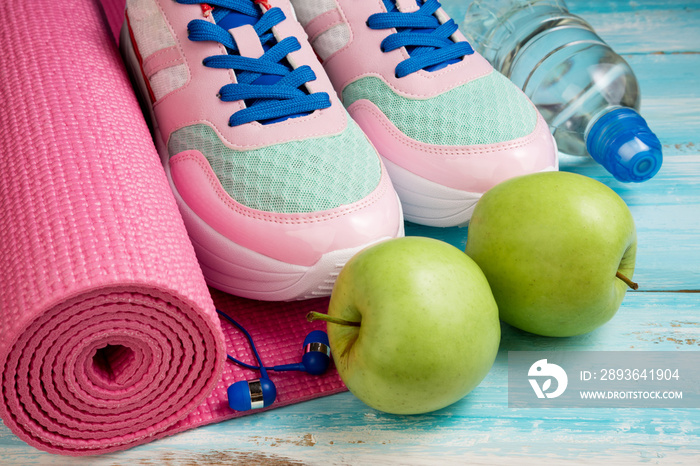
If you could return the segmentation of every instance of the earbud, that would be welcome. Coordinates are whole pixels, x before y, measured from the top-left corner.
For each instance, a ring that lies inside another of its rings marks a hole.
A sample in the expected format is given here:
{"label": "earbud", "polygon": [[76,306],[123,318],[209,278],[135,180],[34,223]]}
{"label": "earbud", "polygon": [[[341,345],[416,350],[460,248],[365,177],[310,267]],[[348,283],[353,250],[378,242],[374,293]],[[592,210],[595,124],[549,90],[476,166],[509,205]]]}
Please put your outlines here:
{"label": "earbud", "polygon": [[304,353],[302,357],[302,363],[309,374],[318,375],[325,373],[329,366],[331,354],[328,336],[324,331],[317,330],[310,333],[306,338],[304,342]]}
{"label": "earbud", "polygon": [[230,355],[226,357],[238,365],[253,370],[259,370],[261,374],[260,379],[236,382],[228,387],[227,391],[229,406],[236,411],[242,411],[267,407],[274,403],[276,396],[276,387],[267,375],[267,370],[278,371],[299,371],[306,372],[312,375],[322,375],[329,366],[331,353],[327,334],[319,330],[313,331],[306,336],[303,345],[302,363],[281,365],[270,367],[264,366],[258,353],[251,336],[243,327],[230,317],[217,309],[219,314],[244,333],[250,344],[254,355],[259,365],[255,366],[240,361]]}
{"label": "earbud", "polygon": [[248,381],[240,381],[233,384],[228,387],[227,391],[229,406],[236,411],[244,411],[252,409],[258,409],[270,406],[276,400],[276,388],[273,382],[267,377]]}
{"label": "earbud", "polygon": [[319,330],[315,330],[308,334],[303,343],[303,349],[304,353],[300,364],[292,364],[275,366],[267,369],[277,371],[299,371],[306,372],[312,375],[321,375],[328,369],[330,362],[330,348],[327,334]]}

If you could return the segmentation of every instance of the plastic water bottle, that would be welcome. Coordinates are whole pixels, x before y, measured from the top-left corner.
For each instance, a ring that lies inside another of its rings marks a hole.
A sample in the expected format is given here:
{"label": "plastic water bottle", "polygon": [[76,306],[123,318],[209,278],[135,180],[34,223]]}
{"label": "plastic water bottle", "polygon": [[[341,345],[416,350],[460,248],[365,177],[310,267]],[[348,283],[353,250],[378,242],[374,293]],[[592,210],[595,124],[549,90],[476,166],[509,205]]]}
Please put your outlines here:
{"label": "plastic water bottle", "polygon": [[461,28],[474,47],[497,69],[518,85],[533,102],[550,126],[561,152],[574,155],[590,155],[617,179],[624,182],[641,182],[653,177],[661,167],[662,161],[661,143],[638,112],[640,99],[639,85],[629,65],[598,36],[590,25],[581,18],[569,12],[563,0],[474,0],[469,7]]}

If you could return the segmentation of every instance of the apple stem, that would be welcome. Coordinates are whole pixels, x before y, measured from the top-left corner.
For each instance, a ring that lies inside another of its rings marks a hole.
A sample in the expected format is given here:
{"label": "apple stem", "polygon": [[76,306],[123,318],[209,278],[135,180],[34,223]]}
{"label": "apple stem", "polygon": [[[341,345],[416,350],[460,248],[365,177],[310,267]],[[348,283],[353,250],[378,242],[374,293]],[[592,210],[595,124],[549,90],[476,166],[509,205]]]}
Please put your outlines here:
{"label": "apple stem", "polygon": [[348,326],[356,326],[358,327],[362,324],[359,322],[355,322],[329,316],[329,315],[313,311],[310,311],[306,316],[307,321],[311,322],[321,320],[331,323]]}
{"label": "apple stem", "polygon": [[624,275],[618,271],[617,273],[616,271],[616,277],[620,279],[628,285],[628,287],[634,290],[637,290],[639,286],[636,282],[634,282]]}

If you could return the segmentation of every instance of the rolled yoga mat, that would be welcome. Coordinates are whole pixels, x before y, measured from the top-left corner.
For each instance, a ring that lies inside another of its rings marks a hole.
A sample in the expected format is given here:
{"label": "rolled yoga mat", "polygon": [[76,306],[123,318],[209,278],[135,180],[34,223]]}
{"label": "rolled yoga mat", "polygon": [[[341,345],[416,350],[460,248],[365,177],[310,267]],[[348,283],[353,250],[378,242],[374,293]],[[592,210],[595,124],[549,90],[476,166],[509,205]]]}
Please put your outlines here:
{"label": "rolled yoga mat", "polygon": [[[235,381],[258,375],[226,362],[225,351],[250,361],[250,349],[245,338],[216,316],[212,292],[217,306],[248,327],[266,364],[298,363],[304,334],[320,326],[304,323],[307,310],[324,310],[327,299],[292,304],[251,302],[207,289],[149,133],[100,6],[96,0],[33,1],[33,10],[42,12],[28,18],[13,1],[0,6],[0,157],[0,417],[18,437],[41,450],[68,455],[92,455],[124,449],[190,428],[242,415],[227,408],[226,387]],[[344,390],[335,370],[316,379],[300,374],[276,376],[279,406]]]}

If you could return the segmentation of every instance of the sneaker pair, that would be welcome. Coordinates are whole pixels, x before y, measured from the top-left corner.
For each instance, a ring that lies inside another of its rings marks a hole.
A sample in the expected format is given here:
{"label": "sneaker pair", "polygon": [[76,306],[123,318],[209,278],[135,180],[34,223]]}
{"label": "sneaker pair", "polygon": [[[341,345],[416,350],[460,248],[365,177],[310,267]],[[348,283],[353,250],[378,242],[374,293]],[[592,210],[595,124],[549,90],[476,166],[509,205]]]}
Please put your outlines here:
{"label": "sneaker pair", "polygon": [[150,111],[156,145],[207,281],[213,287],[239,296],[268,300],[304,299],[329,294],[339,270],[351,256],[372,243],[403,235],[403,211],[408,220],[428,225],[449,226],[466,223],[479,196],[498,182],[516,175],[556,168],[556,150],[545,122],[525,96],[473,50],[435,0],[291,0],[257,0],[127,0],[126,19],[121,38],[122,51]]}

